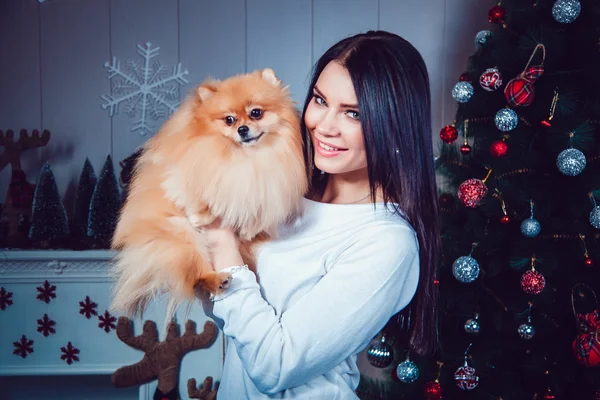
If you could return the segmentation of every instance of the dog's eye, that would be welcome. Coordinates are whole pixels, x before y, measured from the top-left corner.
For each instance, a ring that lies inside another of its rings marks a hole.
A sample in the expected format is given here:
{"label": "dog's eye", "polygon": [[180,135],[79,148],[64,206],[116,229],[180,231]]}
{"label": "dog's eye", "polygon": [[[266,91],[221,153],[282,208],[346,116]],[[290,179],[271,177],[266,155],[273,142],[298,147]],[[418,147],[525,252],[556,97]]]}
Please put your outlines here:
{"label": "dog's eye", "polygon": [[227,116],[225,119],[226,124],[229,126],[233,125],[235,123],[236,119],[232,116]]}
{"label": "dog's eye", "polygon": [[260,109],[252,109],[250,113],[250,117],[254,119],[259,119],[262,117],[263,113],[264,112]]}

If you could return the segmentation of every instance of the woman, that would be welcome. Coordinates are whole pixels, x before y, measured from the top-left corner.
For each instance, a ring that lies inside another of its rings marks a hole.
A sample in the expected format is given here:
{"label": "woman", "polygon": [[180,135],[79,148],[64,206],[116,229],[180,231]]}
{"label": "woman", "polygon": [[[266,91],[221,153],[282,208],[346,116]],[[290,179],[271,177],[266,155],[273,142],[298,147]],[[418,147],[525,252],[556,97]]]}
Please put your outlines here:
{"label": "woman", "polygon": [[212,309],[206,310],[220,325],[227,339],[226,357],[218,398],[228,400],[272,398],[299,399],[354,399],[360,376],[356,363],[357,355],[395,314],[411,309],[410,346],[417,353],[424,354],[433,351],[437,297],[433,280],[440,249],[436,187],[433,164],[429,80],[423,59],[413,46],[397,35],[381,31],[371,32],[344,39],[330,48],[317,62],[303,111],[302,126],[305,137],[305,156],[310,185],[305,214],[293,223],[280,228],[280,237],[264,245],[258,254],[256,275],[244,267],[234,231],[213,225],[208,231],[214,253],[214,269],[232,271],[233,279],[226,292],[213,298]]}

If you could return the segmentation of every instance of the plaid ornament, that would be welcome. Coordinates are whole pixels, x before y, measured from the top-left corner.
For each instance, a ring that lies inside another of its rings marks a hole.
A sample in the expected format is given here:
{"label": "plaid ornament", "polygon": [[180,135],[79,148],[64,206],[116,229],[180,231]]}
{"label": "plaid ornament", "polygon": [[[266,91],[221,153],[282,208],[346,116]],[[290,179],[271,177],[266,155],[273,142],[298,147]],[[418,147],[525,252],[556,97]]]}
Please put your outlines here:
{"label": "plaid ornament", "polygon": [[572,348],[576,360],[581,364],[587,367],[594,367],[600,365],[600,339],[599,335],[600,331],[600,314],[598,310],[593,310],[595,311],[585,314],[577,314],[578,323],[580,332],[573,341]]}
{"label": "plaid ornament", "polygon": [[538,65],[526,69],[526,71],[510,81],[505,88],[504,92],[506,100],[511,106],[516,107],[520,106],[523,107],[528,106],[533,102],[535,91],[533,86],[536,80],[543,74],[544,70],[543,65]]}

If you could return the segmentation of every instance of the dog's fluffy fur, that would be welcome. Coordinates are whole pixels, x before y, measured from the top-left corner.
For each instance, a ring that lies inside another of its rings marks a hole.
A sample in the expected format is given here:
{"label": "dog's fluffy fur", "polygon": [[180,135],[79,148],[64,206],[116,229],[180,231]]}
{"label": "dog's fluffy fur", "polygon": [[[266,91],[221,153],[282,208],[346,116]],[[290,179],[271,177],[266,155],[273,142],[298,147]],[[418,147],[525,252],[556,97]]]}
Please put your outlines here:
{"label": "dog's fluffy fur", "polygon": [[191,93],[155,136],[146,142],[135,168],[127,199],[122,209],[111,246],[118,252],[113,264],[113,272],[116,279],[111,310],[132,317],[141,315],[152,297],[166,292],[170,297],[170,309],[185,301],[193,301],[197,286],[214,295],[228,285],[230,274],[213,272],[207,239],[201,228],[220,217],[223,225],[234,229],[241,239],[243,260],[253,266],[252,244],[273,234],[279,224],[301,212],[302,199],[307,189],[299,116],[287,89],[270,68],[221,80],[207,80]]}

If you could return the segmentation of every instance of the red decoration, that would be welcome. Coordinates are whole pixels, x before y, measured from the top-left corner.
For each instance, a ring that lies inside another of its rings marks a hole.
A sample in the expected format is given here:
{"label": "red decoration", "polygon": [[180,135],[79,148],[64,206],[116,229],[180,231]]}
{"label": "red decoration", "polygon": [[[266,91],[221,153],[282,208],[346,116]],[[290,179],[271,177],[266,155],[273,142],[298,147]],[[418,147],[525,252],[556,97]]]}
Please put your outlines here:
{"label": "red decoration", "polygon": [[522,275],[520,283],[522,289],[525,293],[530,294],[536,295],[542,292],[545,286],[545,279],[543,275],[537,271],[533,270],[529,270]]}
{"label": "red decoration", "polygon": [[96,312],[97,304],[97,303],[91,301],[90,297],[86,296],[85,300],[79,302],[80,308],[79,314],[83,315],[88,319],[90,319],[92,315],[97,315],[97,310]]}
{"label": "red decoration", "polygon": [[13,304],[12,298],[13,294],[12,292],[9,292],[4,289],[4,287],[0,287],[0,310],[4,311],[9,306]]}
{"label": "red decoration", "polygon": [[480,205],[483,199],[487,195],[488,190],[485,184],[481,179],[472,178],[467,180],[460,185],[458,189],[458,198],[462,201],[464,205],[470,208],[475,208]]}
{"label": "red decoration", "polygon": [[549,387],[546,392],[543,396],[543,399],[546,400],[554,400],[555,398],[555,396],[551,391]]}
{"label": "red decoration", "polygon": [[585,314],[577,314],[577,318],[579,322],[580,330],[572,344],[572,350],[577,361],[582,365],[588,367],[595,367],[600,365],[600,314],[598,310],[593,310],[595,311]]}
{"label": "red decoration", "polygon": [[541,124],[545,127],[550,127],[551,125],[550,121],[546,120],[542,120]]}
{"label": "red decoration", "polygon": [[49,319],[48,315],[46,314],[45,313],[43,318],[37,320],[38,326],[37,331],[41,333],[46,337],[47,337],[51,334],[55,334],[56,332],[54,327],[57,323],[53,320]]}
{"label": "red decoration", "polygon": [[463,144],[460,148],[460,152],[463,154],[469,154],[472,150],[472,149],[468,143],[467,144]]}
{"label": "red decoration", "polygon": [[20,340],[13,342],[14,347],[13,354],[25,358],[30,354],[34,352],[33,347],[34,341],[29,339],[23,334]]}
{"label": "red decoration", "polygon": [[477,387],[479,382],[479,378],[476,374],[476,370],[465,363],[465,365],[458,368],[454,375],[455,382],[458,387],[463,390],[472,390]]}
{"label": "red decoration", "polygon": [[589,257],[585,257],[584,262],[584,263],[586,267],[590,267],[593,266],[593,259],[592,259]]}
{"label": "red decoration", "polygon": [[504,91],[505,99],[511,106],[516,107],[521,106],[523,107],[528,106],[533,102],[535,91],[533,86],[536,80],[544,74],[543,59],[542,64],[529,67],[529,65],[535,54],[538,48],[541,48],[545,59],[545,48],[543,44],[537,44],[523,72],[520,73],[517,77],[512,79],[506,86]]}
{"label": "red decoration", "polygon": [[110,333],[111,329],[116,329],[116,324],[115,326],[116,319],[115,317],[111,315],[108,311],[104,311],[106,312],[102,315],[98,317],[100,321],[98,325],[99,328],[104,329],[106,333]]}
{"label": "red decoration", "polygon": [[503,82],[501,72],[496,68],[487,68],[481,75],[479,81],[481,87],[485,90],[491,92],[496,90],[501,87]]}
{"label": "red decoration", "polygon": [[507,155],[508,150],[508,146],[504,140],[496,140],[491,144],[490,148],[490,152],[492,156],[497,157],[502,157]]}
{"label": "red decoration", "polygon": [[461,74],[459,78],[460,83],[461,82],[465,81],[469,81],[470,79],[467,73],[466,72],[462,74]]}
{"label": "red decoration", "polygon": [[36,298],[48,304],[51,300],[52,298],[56,298],[56,294],[55,293],[56,289],[56,285],[50,285],[48,281],[46,279],[43,286],[40,286],[36,288],[39,293]]}
{"label": "red decoration", "polygon": [[503,215],[500,219],[501,224],[503,224],[505,225],[510,223],[511,222],[511,218],[507,215]]}
{"label": "red decoration", "polygon": [[62,354],[59,359],[66,361],[65,362],[70,365],[74,362],[78,362],[79,358],[78,354],[80,353],[80,350],[72,346],[72,343],[69,341],[66,347],[61,347],[61,350]]}
{"label": "red decoration", "polygon": [[444,127],[443,127],[440,132],[440,139],[444,142],[448,144],[452,143],[456,140],[458,136],[458,132],[456,128],[452,125],[448,125]]}
{"label": "red decoration", "polygon": [[425,400],[441,400],[442,398],[442,389],[440,383],[437,381],[431,381],[425,383],[425,391],[424,389],[425,396]]}
{"label": "red decoration", "polygon": [[504,8],[499,4],[490,9],[488,13],[488,19],[490,23],[500,24],[504,24],[506,16],[506,12]]}

